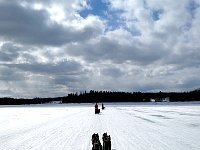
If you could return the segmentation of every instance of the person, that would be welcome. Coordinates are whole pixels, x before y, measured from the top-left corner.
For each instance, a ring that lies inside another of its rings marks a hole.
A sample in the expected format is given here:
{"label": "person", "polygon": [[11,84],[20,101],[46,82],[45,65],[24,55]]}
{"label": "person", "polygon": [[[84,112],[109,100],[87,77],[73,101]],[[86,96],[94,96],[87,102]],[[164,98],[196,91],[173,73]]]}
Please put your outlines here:
{"label": "person", "polygon": [[99,110],[98,109],[98,104],[96,103],[95,105],[95,109]]}
{"label": "person", "polygon": [[103,102],[102,105],[102,109],[104,109],[105,108]]}

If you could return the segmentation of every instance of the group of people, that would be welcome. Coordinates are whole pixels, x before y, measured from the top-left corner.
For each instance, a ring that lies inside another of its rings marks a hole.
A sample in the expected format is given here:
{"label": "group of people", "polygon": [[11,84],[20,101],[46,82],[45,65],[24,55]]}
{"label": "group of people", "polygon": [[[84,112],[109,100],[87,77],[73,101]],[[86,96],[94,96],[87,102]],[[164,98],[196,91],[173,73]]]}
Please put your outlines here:
{"label": "group of people", "polygon": [[[96,102],[95,107],[95,109],[98,109],[98,104]],[[102,109],[105,109],[105,107],[103,103],[102,104]]]}
{"label": "group of people", "polygon": [[[98,108],[98,104],[96,102],[95,107],[95,114],[99,114],[100,113],[100,109]],[[103,103],[102,104],[102,109],[105,109],[105,107]]]}

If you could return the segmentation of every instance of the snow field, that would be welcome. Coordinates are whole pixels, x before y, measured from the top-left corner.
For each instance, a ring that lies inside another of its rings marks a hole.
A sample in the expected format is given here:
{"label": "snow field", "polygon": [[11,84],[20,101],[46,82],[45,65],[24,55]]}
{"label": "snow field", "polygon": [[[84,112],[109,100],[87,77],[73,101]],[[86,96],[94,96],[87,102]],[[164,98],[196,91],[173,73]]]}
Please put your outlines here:
{"label": "snow field", "polygon": [[100,139],[102,138],[102,134],[106,132],[111,135],[112,149],[117,150],[173,150],[177,149],[186,150],[200,150],[200,105],[187,105],[187,104],[179,106],[175,105],[136,105],[126,103],[128,104],[105,104],[106,109],[101,111],[99,115],[94,115],[94,105],[92,104],[46,105],[16,106],[0,106],[0,150],[82,150],[90,150],[92,146],[91,141],[91,137],[93,133],[99,133]]}

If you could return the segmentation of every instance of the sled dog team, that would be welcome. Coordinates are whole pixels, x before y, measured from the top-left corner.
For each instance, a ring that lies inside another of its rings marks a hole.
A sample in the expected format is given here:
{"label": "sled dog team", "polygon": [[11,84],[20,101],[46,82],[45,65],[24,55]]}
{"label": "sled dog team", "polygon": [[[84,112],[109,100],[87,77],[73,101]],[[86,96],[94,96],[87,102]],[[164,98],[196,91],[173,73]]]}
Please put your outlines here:
{"label": "sled dog team", "polygon": [[[100,109],[98,108],[98,104],[96,102],[95,107],[95,114],[99,114],[100,113]],[[102,104],[102,110],[106,108],[105,107],[103,103]]]}
{"label": "sled dog team", "polygon": [[110,135],[107,135],[107,133],[104,133],[102,138],[103,142],[103,146],[101,145],[101,141],[100,143],[98,132],[96,135],[95,132],[92,136],[92,146],[93,144],[92,150],[111,150],[111,140]]}
{"label": "sled dog team", "polygon": [[[111,140],[110,135],[107,135],[107,133],[104,133],[102,138],[103,142],[103,146],[101,145],[101,141],[100,143],[98,132],[96,135],[95,132],[92,136],[92,150],[111,150]],[[95,114],[99,114],[100,112],[100,108],[99,110],[98,105],[96,102],[95,107]],[[106,108],[105,107],[102,102],[102,110]]]}

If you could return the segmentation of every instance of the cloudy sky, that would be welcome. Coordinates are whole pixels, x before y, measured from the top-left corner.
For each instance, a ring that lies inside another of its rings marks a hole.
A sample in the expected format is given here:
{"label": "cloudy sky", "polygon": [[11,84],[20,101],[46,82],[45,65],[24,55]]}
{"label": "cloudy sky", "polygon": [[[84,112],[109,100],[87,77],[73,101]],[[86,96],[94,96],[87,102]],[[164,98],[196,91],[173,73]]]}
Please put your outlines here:
{"label": "cloudy sky", "polygon": [[200,87],[200,0],[91,0],[46,0],[42,1],[36,0],[0,0],[0,97],[10,96],[11,97],[46,97],[63,96],[71,92],[76,92],[93,89],[98,90],[123,91],[183,91],[192,90]]}

